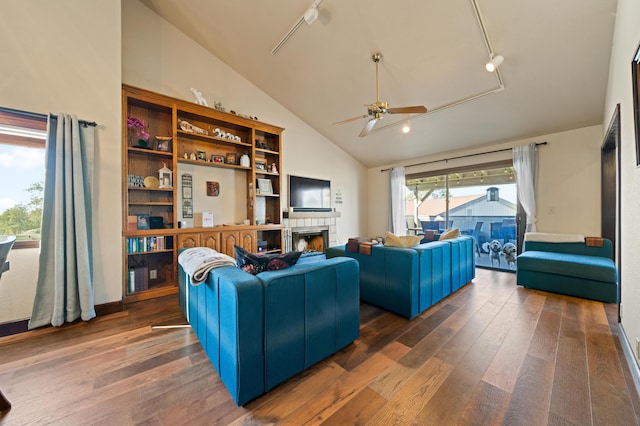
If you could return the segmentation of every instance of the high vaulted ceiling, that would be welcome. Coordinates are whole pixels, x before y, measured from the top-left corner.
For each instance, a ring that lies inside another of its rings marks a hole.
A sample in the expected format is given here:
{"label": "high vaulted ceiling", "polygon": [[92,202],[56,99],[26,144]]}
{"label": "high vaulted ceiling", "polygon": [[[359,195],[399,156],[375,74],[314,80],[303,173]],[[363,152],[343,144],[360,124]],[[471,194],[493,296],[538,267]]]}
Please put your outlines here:
{"label": "high vaulted ceiling", "polygon": [[[578,128],[602,123],[616,6],[616,0],[477,0],[493,50],[506,58],[500,68],[505,89],[448,108],[444,107],[498,88],[496,76],[483,68],[489,57],[471,0],[402,0],[398,1],[324,0],[319,4],[319,19],[311,25],[303,23],[275,55],[270,52],[312,4],[312,0],[275,0],[265,1],[233,0],[140,0],[145,4],[322,134],[368,167],[391,164],[425,156]],[[367,120],[363,118],[340,126],[332,123],[366,113],[365,105],[376,101],[375,66],[371,58],[376,51],[383,54],[379,76],[380,98],[392,107],[424,105],[433,112],[411,119],[411,133],[403,134],[399,125],[409,116],[387,114],[366,138],[357,137]]]}

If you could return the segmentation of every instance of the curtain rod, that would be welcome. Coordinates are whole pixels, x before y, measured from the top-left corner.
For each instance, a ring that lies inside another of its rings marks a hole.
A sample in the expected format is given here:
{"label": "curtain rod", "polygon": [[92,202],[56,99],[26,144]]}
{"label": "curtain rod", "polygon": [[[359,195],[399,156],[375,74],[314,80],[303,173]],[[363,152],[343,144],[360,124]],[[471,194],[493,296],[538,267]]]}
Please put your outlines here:
{"label": "curtain rod", "polygon": [[[96,127],[98,123],[94,122],[90,122],[85,120],[79,119],[78,120],[81,125],[88,126]],[[58,116],[55,114],[51,113],[49,114],[52,118],[56,118],[57,120]]]}
{"label": "curtain rod", "polygon": [[[14,109],[6,107],[0,107],[0,113],[4,113],[21,116],[28,118],[40,120],[47,122],[48,116],[54,117],[52,118],[57,118],[57,115],[52,113],[48,114],[44,114],[26,111]],[[93,126],[93,127],[97,126],[97,123],[79,119],[80,124],[84,125]]]}
{"label": "curtain rod", "polygon": [[[485,152],[463,155],[455,157],[448,158],[437,160],[435,160],[408,165],[403,167],[413,167],[423,165],[436,163],[441,162],[447,162],[451,160],[472,157],[482,155],[484,155],[512,150],[512,148],[507,148]],[[542,145],[546,145],[549,143],[545,141],[545,142],[536,143],[536,146]],[[384,169],[379,170],[383,172],[391,170],[391,168]]]}

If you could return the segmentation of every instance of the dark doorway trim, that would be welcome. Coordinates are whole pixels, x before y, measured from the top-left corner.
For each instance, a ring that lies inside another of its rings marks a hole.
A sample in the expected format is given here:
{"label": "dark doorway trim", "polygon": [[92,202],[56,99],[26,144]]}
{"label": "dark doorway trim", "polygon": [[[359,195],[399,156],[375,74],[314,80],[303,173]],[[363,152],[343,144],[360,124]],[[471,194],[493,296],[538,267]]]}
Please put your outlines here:
{"label": "dark doorway trim", "polygon": [[[621,216],[621,176],[620,169],[621,165],[620,104],[617,104],[615,108],[601,147],[601,233],[603,237],[612,240],[614,258],[618,272],[618,283],[621,282],[620,230]],[[618,284],[618,322],[620,322],[620,306],[622,302],[621,286]]]}

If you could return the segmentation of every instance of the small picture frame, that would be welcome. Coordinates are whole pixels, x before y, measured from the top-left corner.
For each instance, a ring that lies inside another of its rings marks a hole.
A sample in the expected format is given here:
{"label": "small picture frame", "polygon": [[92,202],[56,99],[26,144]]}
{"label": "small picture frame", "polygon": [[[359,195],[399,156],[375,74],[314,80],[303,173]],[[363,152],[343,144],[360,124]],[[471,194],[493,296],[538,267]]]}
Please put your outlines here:
{"label": "small picture frame", "polygon": [[256,170],[262,171],[266,171],[266,161],[255,160],[256,168],[255,166]]}
{"label": "small picture frame", "polygon": [[225,163],[225,157],[220,155],[211,155],[211,157],[210,161],[213,163]]}
{"label": "small picture frame", "polygon": [[171,150],[171,143],[172,137],[166,137],[156,136],[156,149],[157,151],[166,152],[170,152]]}
{"label": "small picture frame", "polygon": [[258,194],[263,195],[273,195],[273,191],[272,184],[270,179],[257,179],[258,183]]}
{"label": "small picture frame", "polygon": [[207,196],[213,196],[215,197],[219,196],[220,190],[220,186],[219,182],[212,181],[208,181],[206,182],[207,190]]}
{"label": "small picture frame", "polygon": [[207,161],[207,158],[206,151],[197,150],[197,160],[202,161]]}
{"label": "small picture frame", "polygon": [[182,189],[182,197],[185,199],[191,199],[192,197],[192,187],[190,186],[183,186]]}
{"label": "small picture frame", "polygon": [[137,216],[137,229],[140,230],[146,230],[150,229],[149,219],[149,215],[147,214],[140,214],[138,215]]}
{"label": "small picture frame", "polygon": [[227,153],[226,156],[226,163],[229,164],[236,164],[236,154],[234,153]]}

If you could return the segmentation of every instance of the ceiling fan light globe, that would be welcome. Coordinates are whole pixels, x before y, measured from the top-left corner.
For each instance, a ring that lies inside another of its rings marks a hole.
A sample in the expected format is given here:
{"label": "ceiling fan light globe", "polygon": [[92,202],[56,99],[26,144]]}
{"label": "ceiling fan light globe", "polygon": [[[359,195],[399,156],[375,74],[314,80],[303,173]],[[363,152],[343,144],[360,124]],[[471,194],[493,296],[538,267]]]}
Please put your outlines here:
{"label": "ceiling fan light globe", "polygon": [[402,132],[405,133],[405,134],[410,132],[411,128],[409,124],[405,124],[402,128]]}

